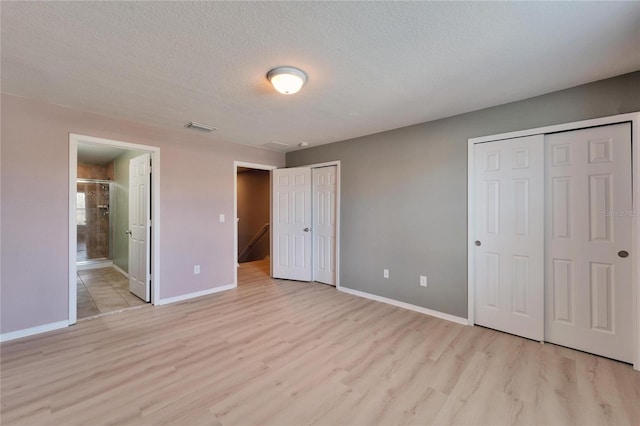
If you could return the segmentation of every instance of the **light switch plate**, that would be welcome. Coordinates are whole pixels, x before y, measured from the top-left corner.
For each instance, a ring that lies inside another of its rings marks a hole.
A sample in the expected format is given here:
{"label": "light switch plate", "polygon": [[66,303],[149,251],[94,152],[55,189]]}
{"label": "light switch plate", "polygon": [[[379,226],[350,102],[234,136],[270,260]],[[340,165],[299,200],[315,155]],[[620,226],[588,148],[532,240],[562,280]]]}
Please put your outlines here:
{"label": "light switch plate", "polygon": [[219,217],[219,221],[220,223],[224,223],[225,221],[225,214],[220,214]]}

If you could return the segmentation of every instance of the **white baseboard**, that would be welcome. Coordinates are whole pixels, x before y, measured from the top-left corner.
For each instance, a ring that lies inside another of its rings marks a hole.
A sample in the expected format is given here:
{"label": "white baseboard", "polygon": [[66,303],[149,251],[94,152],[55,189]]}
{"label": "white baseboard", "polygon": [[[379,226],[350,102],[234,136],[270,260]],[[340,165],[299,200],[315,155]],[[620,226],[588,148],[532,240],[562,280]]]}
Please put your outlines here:
{"label": "white baseboard", "polygon": [[468,325],[468,319],[437,311],[415,305],[380,296],[340,286],[337,290],[350,294],[372,300],[392,305],[398,307],[413,311],[432,316],[449,321],[465,325]]}
{"label": "white baseboard", "polygon": [[182,295],[168,298],[160,300],[156,305],[164,305],[178,302],[190,299],[208,295],[236,288],[237,287],[236,283],[223,286],[217,287],[197,292]]}
{"label": "white baseboard", "polygon": [[112,264],[113,268],[115,269],[126,277],[129,278],[129,277],[128,273],[124,271],[124,270],[115,264]]}
{"label": "white baseboard", "polygon": [[0,342],[4,342],[38,334],[43,333],[54,330],[65,328],[69,326],[68,320],[63,320],[65,321],[61,321],[42,325],[26,329],[18,330],[11,332],[4,333],[0,335]]}

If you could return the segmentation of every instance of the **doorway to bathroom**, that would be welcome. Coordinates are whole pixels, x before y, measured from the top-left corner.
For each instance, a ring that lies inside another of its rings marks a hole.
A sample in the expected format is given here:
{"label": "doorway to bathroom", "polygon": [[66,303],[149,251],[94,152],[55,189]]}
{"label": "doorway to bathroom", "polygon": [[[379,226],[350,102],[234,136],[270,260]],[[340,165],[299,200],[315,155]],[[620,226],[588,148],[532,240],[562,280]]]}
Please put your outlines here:
{"label": "doorway to bathroom", "polygon": [[157,257],[158,247],[153,244],[159,234],[157,218],[157,194],[154,190],[158,172],[159,150],[152,147],[77,135],[70,135],[70,168],[69,303],[69,322],[74,324],[76,320],[143,306],[155,300],[152,279],[157,266],[153,260]]}
{"label": "doorway to bathroom", "polygon": [[77,150],[78,159],[77,172],[76,215],[77,243],[77,317],[81,319],[143,305],[148,301],[131,293],[129,286],[130,269],[129,264],[129,230],[131,226],[129,202],[130,162],[147,153],[115,147],[94,144],[80,141]]}

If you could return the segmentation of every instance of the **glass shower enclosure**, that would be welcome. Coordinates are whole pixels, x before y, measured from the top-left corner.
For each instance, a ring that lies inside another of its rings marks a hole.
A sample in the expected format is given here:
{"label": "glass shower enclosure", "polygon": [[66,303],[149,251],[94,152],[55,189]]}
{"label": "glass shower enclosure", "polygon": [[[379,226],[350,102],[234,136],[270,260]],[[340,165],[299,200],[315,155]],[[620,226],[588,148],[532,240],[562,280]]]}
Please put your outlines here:
{"label": "glass shower enclosure", "polygon": [[111,218],[111,212],[114,207],[114,182],[109,180],[89,179],[77,179],[77,261],[78,265],[86,265],[101,262],[111,262],[113,258],[113,224]]}

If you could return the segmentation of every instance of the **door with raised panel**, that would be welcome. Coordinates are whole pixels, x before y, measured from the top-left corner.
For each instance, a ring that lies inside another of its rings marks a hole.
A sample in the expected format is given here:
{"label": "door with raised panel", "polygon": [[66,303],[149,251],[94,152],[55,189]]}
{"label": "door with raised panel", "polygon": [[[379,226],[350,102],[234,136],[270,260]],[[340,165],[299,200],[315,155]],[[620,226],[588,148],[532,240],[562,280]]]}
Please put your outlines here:
{"label": "door with raised panel", "polygon": [[273,210],[272,219],[272,254],[273,258],[272,273],[274,278],[289,279],[303,281],[311,281],[312,277],[311,254],[311,228],[312,224],[311,203],[311,167],[299,167],[297,168],[277,169],[272,171],[272,206]]}
{"label": "door with raised panel", "polygon": [[475,208],[475,292],[475,323],[481,325],[536,340],[543,340],[544,284],[544,212],[543,208],[544,164],[544,136],[538,135],[527,137],[475,144],[475,186],[474,190]]}
{"label": "door with raised panel", "polygon": [[312,168],[313,192],[313,260],[314,280],[320,282],[335,286],[336,231],[336,192],[337,184],[336,177],[337,167],[333,166]]}
{"label": "door with raised panel", "polygon": [[128,270],[129,278],[129,291],[146,302],[150,302],[150,282],[149,275],[150,269],[148,264],[149,256],[149,239],[150,233],[149,218],[150,154],[147,153],[131,159],[129,165],[129,204],[128,208],[129,218],[129,227],[127,232],[129,236]]}
{"label": "door with raised panel", "polygon": [[545,340],[562,345],[632,363],[633,351],[633,312],[630,251],[631,245],[632,197],[631,152],[631,125],[620,124],[546,135],[546,289]]}

